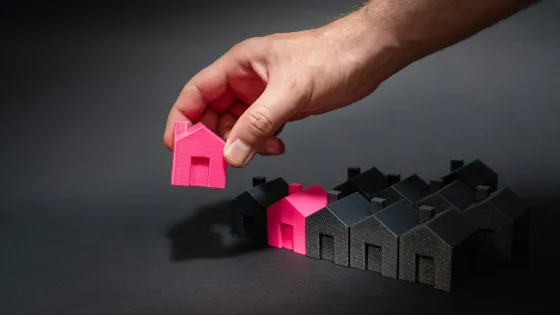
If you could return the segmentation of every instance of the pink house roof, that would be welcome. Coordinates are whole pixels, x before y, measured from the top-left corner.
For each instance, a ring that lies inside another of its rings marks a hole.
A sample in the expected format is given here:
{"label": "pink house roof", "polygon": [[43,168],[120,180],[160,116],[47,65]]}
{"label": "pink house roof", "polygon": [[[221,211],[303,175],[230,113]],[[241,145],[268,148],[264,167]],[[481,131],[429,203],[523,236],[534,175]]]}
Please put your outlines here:
{"label": "pink house roof", "polygon": [[305,217],[309,216],[318,210],[325,207],[327,204],[327,195],[325,190],[319,185],[315,185],[306,189],[288,196],[284,199],[288,202]]}
{"label": "pink house roof", "polygon": [[225,141],[214,132],[204,125],[203,123],[199,122],[192,126],[187,128],[187,121],[177,121],[175,127],[175,142],[179,141],[199,131],[203,131],[209,134],[221,144],[225,144]]}

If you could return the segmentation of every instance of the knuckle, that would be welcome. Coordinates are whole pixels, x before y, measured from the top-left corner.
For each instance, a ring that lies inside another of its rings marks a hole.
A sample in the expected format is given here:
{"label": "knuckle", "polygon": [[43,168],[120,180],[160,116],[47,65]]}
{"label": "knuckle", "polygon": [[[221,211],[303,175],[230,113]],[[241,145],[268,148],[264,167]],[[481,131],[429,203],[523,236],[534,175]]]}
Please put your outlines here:
{"label": "knuckle", "polygon": [[273,125],[272,120],[268,117],[270,117],[270,112],[266,106],[261,106],[260,109],[256,110],[247,111],[247,127],[253,131],[260,134],[269,134],[273,129]]}

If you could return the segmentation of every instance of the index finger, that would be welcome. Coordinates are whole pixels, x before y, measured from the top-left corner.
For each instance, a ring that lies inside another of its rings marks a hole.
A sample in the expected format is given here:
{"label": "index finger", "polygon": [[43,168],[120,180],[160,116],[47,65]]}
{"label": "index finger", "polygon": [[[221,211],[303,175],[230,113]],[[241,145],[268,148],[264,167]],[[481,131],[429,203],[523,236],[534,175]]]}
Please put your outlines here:
{"label": "index finger", "polygon": [[164,135],[164,143],[167,148],[171,150],[173,146],[173,135],[175,122],[179,120],[187,121],[187,126],[191,126],[200,116],[208,104],[223,94],[227,89],[228,84],[227,79],[227,74],[234,65],[232,60],[225,55],[198,73],[184,86],[170,112],[168,118]]}

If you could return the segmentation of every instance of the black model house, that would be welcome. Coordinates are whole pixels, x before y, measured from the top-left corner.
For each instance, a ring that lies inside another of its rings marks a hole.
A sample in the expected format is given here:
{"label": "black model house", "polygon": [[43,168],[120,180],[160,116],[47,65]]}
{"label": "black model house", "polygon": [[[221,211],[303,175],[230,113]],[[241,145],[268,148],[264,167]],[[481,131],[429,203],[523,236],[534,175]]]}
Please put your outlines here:
{"label": "black model house", "polygon": [[449,209],[444,212],[406,232],[399,238],[399,279],[427,284],[444,291],[450,291],[456,282],[461,279],[468,267],[468,258],[471,252],[475,233],[475,228],[461,216],[459,212],[454,209]]}
{"label": "black model house", "polygon": [[352,194],[334,202],[308,216],[306,220],[306,255],[313,258],[333,261],[336,265],[349,266],[349,230],[352,225],[370,215],[370,203],[358,191]]}
{"label": "black model house", "polygon": [[434,208],[435,214],[441,213],[449,209],[454,209],[460,212],[474,203],[476,191],[466,184],[461,181],[455,181],[439,190],[417,201],[414,208],[418,209],[422,206],[429,206]]}
{"label": "black model house", "polygon": [[496,191],[498,187],[498,174],[478,159],[477,159],[470,163],[465,165],[464,165],[462,160],[451,160],[450,173],[442,178],[444,184],[446,185],[452,182],[459,180],[463,182],[475,190],[477,186],[486,186],[490,187],[490,192]]}
{"label": "black model house", "polygon": [[463,217],[473,224],[477,230],[480,252],[484,254],[499,258],[511,259],[517,257],[522,257],[527,254],[528,239],[529,231],[529,208],[520,197],[507,187],[503,188],[488,196],[485,196],[484,191],[488,191],[487,187],[479,185],[477,202],[463,211]]}
{"label": "black model house", "polygon": [[[416,226],[418,222],[418,217],[412,206],[408,201],[402,199],[384,209],[359,221],[350,227],[350,267],[365,270],[370,270],[378,272],[384,276],[398,279],[399,236]],[[365,201],[361,204],[367,211],[367,205]]]}
{"label": "black model house", "polygon": [[255,177],[253,180],[253,187],[234,198],[230,206],[232,218],[232,233],[237,237],[251,240],[263,246],[267,244],[267,219],[266,221],[267,208],[271,205],[289,195],[288,187],[288,183],[280,177],[267,182],[265,177]]}
{"label": "black model house", "polygon": [[404,200],[413,205],[418,201],[430,193],[430,185],[418,176],[419,175],[414,174],[383,190],[374,196],[375,197],[371,199],[373,212],[380,210],[393,204],[401,200]]}
{"label": "black model house", "polygon": [[360,174],[360,169],[356,167],[348,168],[347,181],[332,189],[335,191],[339,191],[340,193],[339,197],[342,198],[350,195],[356,192],[360,193],[369,201],[378,193],[389,186],[389,183],[392,177],[384,175],[381,171],[374,167]]}

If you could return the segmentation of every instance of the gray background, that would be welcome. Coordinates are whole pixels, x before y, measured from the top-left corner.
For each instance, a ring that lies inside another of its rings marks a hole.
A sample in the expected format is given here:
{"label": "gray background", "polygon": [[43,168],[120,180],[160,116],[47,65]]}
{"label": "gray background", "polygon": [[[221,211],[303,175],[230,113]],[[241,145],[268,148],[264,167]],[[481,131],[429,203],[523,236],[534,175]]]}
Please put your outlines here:
{"label": "gray background", "polygon": [[[268,312],[271,307],[282,307],[289,313],[351,310],[355,313],[405,313],[420,308],[451,311],[520,309],[522,300],[529,306],[542,297],[535,289],[555,273],[549,267],[550,222],[558,218],[555,210],[560,190],[559,98],[560,1],[546,1],[470,39],[413,64],[384,83],[373,95],[345,109],[286,126],[282,134],[288,149],[283,157],[258,157],[246,169],[229,169],[226,190],[170,187],[171,153],[164,149],[162,139],[167,114],[181,88],[190,77],[244,38],[316,27],[358,5],[359,1],[312,0],[284,1],[217,1],[146,4],[139,2],[66,2],[7,5],[2,10],[2,95],[0,175],[0,314],[172,314]],[[333,187],[345,178],[347,166],[377,167],[385,172],[416,173],[427,180],[446,174],[450,158],[481,159],[499,173],[501,182],[535,203],[535,257],[530,271],[516,271],[457,295],[448,295],[430,289],[330,265],[280,251],[270,250],[234,255],[226,231],[225,209],[215,206],[248,188],[254,175]],[[512,286],[522,274],[526,282],[518,287]],[[402,304],[413,295],[421,299]]]}

